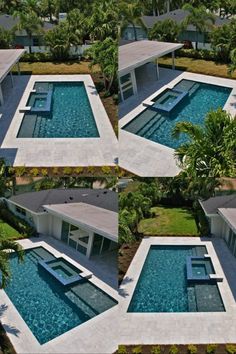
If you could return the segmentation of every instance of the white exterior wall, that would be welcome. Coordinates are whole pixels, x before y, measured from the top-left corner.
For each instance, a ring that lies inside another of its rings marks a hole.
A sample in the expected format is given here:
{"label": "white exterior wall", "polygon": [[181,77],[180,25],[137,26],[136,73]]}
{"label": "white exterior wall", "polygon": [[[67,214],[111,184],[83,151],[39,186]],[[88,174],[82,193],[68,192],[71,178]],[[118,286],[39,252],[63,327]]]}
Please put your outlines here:
{"label": "white exterior wall", "polygon": [[222,232],[223,230],[223,226],[224,222],[222,218],[220,218],[222,217],[218,215],[210,218],[211,220],[211,233],[216,236],[222,238],[223,236]]}
{"label": "white exterior wall", "polygon": [[49,215],[49,232],[50,236],[54,237],[60,240],[61,238],[61,237],[62,219],[53,215]]}

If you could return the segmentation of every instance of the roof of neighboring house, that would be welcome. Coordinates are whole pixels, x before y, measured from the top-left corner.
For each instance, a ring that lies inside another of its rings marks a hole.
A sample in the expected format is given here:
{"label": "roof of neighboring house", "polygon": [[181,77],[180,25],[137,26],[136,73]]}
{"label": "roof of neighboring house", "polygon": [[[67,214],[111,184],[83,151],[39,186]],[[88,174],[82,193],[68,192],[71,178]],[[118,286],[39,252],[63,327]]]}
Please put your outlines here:
{"label": "roof of neighboring house", "polygon": [[[190,12],[181,9],[177,9],[177,10],[172,11],[159,16],[144,16],[142,17],[143,21],[147,28],[151,28],[153,27],[155,23],[168,19],[170,19],[174,20],[178,23],[180,23],[186,18],[189,13]],[[215,15],[215,24],[213,25],[217,26],[217,27],[230,22],[230,19],[223,19],[218,16]],[[192,25],[187,26],[187,30],[191,31],[195,31],[195,27]]]}
{"label": "roof of neighboring house", "polygon": [[[16,16],[16,18],[10,15],[5,14],[1,14],[3,15],[0,15],[0,26],[2,27],[6,30],[12,30],[19,22],[19,20]],[[43,22],[43,27],[42,27],[44,31],[47,31],[53,28],[55,25],[48,22]],[[27,34],[25,30],[21,31],[17,31],[14,33],[18,36],[27,36]]]}
{"label": "roof of neighboring house", "polygon": [[236,192],[235,194],[220,196],[213,197],[208,199],[204,201],[200,201],[200,203],[202,206],[204,210],[204,211],[207,215],[211,215],[218,214],[218,209],[232,208],[236,208]]}
{"label": "roof of neighboring house", "polygon": [[142,41],[137,41],[124,45],[120,46],[119,51],[119,74],[123,75],[140,66],[152,61],[157,58],[181,48],[184,44],[176,43],[163,42],[146,40],[140,40]]}
{"label": "roof of neighboring house", "polygon": [[20,57],[24,54],[25,50],[23,49],[0,49],[0,84],[7,75],[13,66],[19,61]]}
{"label": "roof of neighboring house", "polygon": [[109,190],[103,189],[98,189],[78,188],[76,189],[54,189],[44,190],[37,192],[29,192],[13,196],[9,200],[23,208],[27,209],[33,212],[39,213],[44,211],[43,205],[47,205],[77,203],[85,203],[116,212],[118,212],[118,200],[117,193]]}
{"label": "roof of neighboring house", "polygon": [[219,208],[219,212],[220,214],[230,226],[234,231],[235,233],[236,231],[236,208]]}
{"label": "roof of neighboring house", "polygon": [[47,211],[52,214],[67,219],[76,225],[83,227],[88,227],[92,231],[110,239],[115,242],[119,241],[118,240],[118,213],[109,210],[85,203],[69,203],[71,204],[66,204],[46,205],[44,206]]}

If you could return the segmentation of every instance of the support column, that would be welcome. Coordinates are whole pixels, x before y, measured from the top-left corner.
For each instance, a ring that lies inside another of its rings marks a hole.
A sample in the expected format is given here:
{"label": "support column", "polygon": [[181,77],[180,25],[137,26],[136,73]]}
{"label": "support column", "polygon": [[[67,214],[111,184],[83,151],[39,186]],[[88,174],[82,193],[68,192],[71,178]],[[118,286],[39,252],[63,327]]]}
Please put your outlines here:
{"label": "support column", "polygon": [[131,78],[133,90],[134,94],[137,94],[137,83],[136,81],[135,70],[133,70],[129,73],[131,74]]}
{"label": "support column", "polygon": [[87,248],[86,257],[89,258],[90,258],[90,257],[92,250],[94,238],[94,234],[93,232],[89,232],[89,239]]}
{"label": "support column", "polygon": [[172,68],[174,71],[175,67],[175,53],[173,50],[172,55]]}
{"label": "support column", "polygon": [[18,60],[17,65],[18,75],[20,75],[20,65]]}
{"label": "support column", "polygon": [[160,74],[159,73],[159,69],[158,60],[156,60],[156,68],[157,80],[159,80]]}
{"label": "support column", "polygon": [[0,105],[3,106],[4,102],[3,94],[2,89],[1,82],[0,85]]}

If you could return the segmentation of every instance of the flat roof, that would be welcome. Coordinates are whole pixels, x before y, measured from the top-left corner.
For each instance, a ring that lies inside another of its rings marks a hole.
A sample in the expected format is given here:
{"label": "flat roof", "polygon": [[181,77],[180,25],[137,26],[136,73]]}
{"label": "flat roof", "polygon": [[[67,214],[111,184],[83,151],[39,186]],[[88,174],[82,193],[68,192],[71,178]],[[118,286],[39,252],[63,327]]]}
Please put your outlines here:
{"label": "flat roof", "polygon": [[208,215],[217,215],[218,213],[218,209],[232,208],[236,208],[236,193],[232,193],[234,194],[224,195],[212,197],[206,200],[199,200],[200,203],[203,208],[204,212]]}
{"label": "flat roof", "polygon": [[219,214],[223,217],[226,222],[230,227],[236,234],[236,208],[220,208],[219,210]]}
{"label": "flat roof", "polygon": [[10,71],[13,66],[19,61],[20,57],[24,54],[25,50],[26,49],[0,49],[0,84]]}
{"label": "flat roof", "polygon": [[136,41],[119,47],[119,75],[121,76],[140,66],[152,61],[159,57],[161,57],[176,50],[181,48],[184,45],[180,43],[161,42],[157,41],[143,40],[141,41]]}
{"label": "flat roof", "polygon": [[84,227],[88,227],[92,231],[101,235],[115,242],[118,242],[118,213],[105,209],[94,206],[89,204],[83,203],[72,203],[69,204],[44,205],[44,207],[49,213],[60,217],[64,217],[72,223],[79,226]]}

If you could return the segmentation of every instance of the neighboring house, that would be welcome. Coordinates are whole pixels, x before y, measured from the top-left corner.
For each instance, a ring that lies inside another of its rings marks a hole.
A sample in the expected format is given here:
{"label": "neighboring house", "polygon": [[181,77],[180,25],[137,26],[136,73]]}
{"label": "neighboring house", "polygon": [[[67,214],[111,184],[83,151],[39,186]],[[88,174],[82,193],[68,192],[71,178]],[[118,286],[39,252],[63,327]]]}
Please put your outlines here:
{"label": "neighboring house", "polygon": [[205,213],[205,214],[209,221],[211,233],[213,235],[224,239],[232,253],[236,256],[236,193],[230,195],[218,196],[210,198],[204,201],[200,201],[200,203]]}
{"label": "neighboring house", "polygon": [[[33,37],[31,42],[30,43],[30,39],[27,34],[26,31],[15,31],[14,43],[13,43],[16,48],[29,47],[30,45],[37,48],[33,48],[34,52],[40,49],[39,47],[43,47],[41,48],[44,49],[44,45],[43,32],[47,32],[47,31],[52,29],[55,25],[48,22],[43,22],[42,34],[35,34]],[[12,31],[16,27],[19,22],[19,19],[7,14],[4,14],[0,15],[0,26],[4,28],[5,30]]]}
{"label": "neighboring house", "polygon": [[[146,30],[138,26],[136,28],[137,32],[137,36],[139,40],[146,39],[148,36],[148,32],[157,22],[162,21],[167,19],[171,19],[175,21],[180,24],[184,21],[188,14],[188,11],[180,10],[182,9],[178,9],[159,16],[143,16],[142,18],[145,25],[147,29]],[[189,25],[186,30],[182,31],[179,36],[179,41],[183,41],[188,40],[195,44],[196,36],[196,31],[195,26]],[[209,42],[209,33],[199,33],[198,36],[199,48],[203,48],[208,49],[210,48]],[[134,32],[131,25],[124,30],[123,35],[123,39],[128,40],[134,40]],[[218,27],[231,21],[228,19],[223,19],[218,16],[215,16],[215,22],[214,26]]]}
{"label": "neighboring house", "polygon": [[117,248],[118,238],[118,204],[117,193],[109,190],[102,190],[82,189],[57,189],[45,190],[37,192],[30,192],[14,196],[8,199],[4,199],[8,207],[14,214],[23,219],[35,227],[38,233],[46,236],[50,236],[60,240],[88,257],[95,255],[99,255]]}

